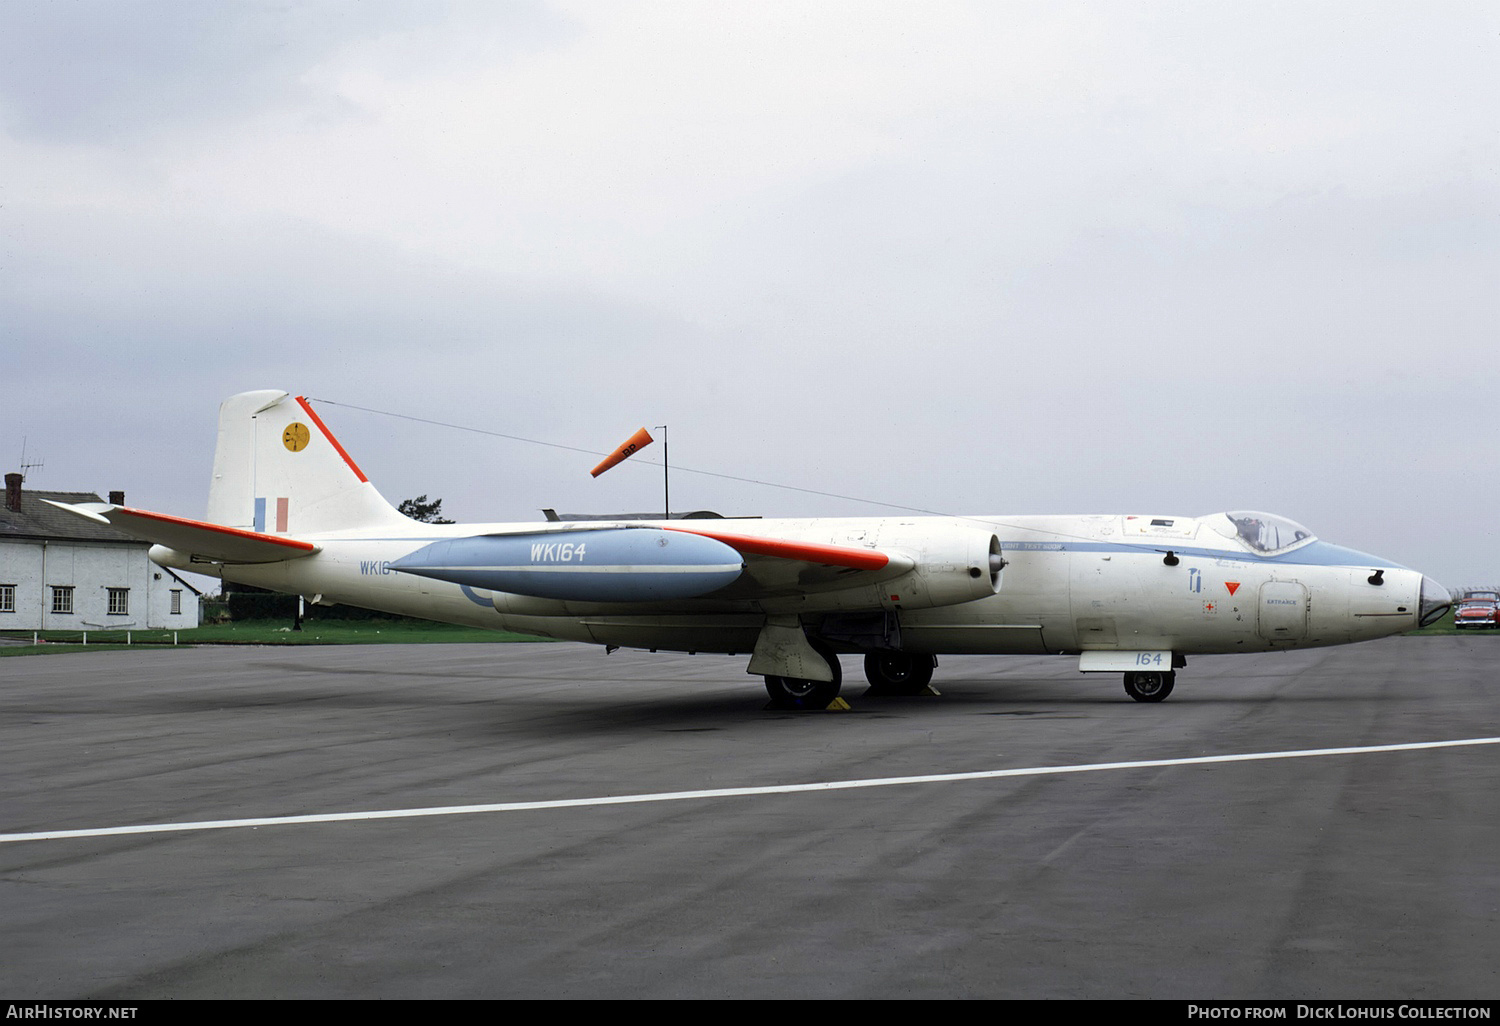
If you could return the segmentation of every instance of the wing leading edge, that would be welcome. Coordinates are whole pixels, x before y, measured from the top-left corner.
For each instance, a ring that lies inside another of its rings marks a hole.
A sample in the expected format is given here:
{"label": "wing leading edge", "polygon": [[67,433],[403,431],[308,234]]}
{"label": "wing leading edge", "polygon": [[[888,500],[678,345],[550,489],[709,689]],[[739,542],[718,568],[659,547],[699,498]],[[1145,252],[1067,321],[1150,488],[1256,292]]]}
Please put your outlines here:
{"label": "wing leading edge", "polygon": [[744,574],[724,591],[723,598],[777,597],[804,591],[809,592],[833,591],[871,584],[901,576],[914,569],[916,562],[907,555],[865,548],[676,528],[667,528],[713,539],[731,547],[740,553],[744,561]]}

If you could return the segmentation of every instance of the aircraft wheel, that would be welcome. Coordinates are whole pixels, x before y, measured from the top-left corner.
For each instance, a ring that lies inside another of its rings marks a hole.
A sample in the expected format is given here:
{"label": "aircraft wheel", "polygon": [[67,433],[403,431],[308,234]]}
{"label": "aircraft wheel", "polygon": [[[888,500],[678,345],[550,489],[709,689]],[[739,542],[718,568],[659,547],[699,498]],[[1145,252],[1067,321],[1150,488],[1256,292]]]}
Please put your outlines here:
{"label": "aircraft wheel", "polygon": [[828,662],[834,675],[831,681],[816,681],[805,679],[767,675],[765,679],[765,686],[773,706],[780,709],[803,710],[824,710],[837,698],[841,689],[841,666],[837,657],[820,646],[815,646]]}
{"label": "aircraft wheel", "polygon": [[1124,675],[1124,688],[1131,698],[1139,702],[1161,702],[1171,694],[1175,683],[1175,673],[1131,672]]}
{"label": "aircraft wheel", "polygon": [[841,687],[840,682],[826,682],[767,675],[765,679],[765,686],[773,706],[780,709],[801,710],[823,710],[837,698]]}
{"label": "aircraft wheel", "polygon": [[873,692],[882,695],[908,696],[919,694],[930,684],[933,674],[932,658],[928,656],[896,651],[882,651],[866,654],[864,662],[865,674]]}

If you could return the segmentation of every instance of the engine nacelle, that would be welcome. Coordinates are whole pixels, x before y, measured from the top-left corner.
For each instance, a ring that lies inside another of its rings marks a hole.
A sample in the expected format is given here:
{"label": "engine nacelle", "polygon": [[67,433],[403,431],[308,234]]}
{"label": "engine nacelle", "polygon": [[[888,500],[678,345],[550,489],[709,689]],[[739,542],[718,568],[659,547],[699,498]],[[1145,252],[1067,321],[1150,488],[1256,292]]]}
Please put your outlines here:
{"label": "engine nacelle", "polygon": [[902,552],[916,564],[912,570],[881,585],[881,604],[890,609],[912,609],[952,605],[988,597],[999,592],[1004,561],[998,537],[993,532],[942,521],[929,522],[913,521],[893,524],[882,529],[878,543],[881,550]]}

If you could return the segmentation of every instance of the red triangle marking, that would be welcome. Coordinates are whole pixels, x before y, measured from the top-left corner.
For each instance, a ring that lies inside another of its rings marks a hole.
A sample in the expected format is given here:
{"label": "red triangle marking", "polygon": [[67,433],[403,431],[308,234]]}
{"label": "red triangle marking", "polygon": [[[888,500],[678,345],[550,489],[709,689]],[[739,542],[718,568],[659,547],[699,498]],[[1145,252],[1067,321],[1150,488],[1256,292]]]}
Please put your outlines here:
{"label": "red triangle marking", "polygon": [[1226,582],[1225,583],[1230,595],[1234,595],[1240,585],[1240,582]]}

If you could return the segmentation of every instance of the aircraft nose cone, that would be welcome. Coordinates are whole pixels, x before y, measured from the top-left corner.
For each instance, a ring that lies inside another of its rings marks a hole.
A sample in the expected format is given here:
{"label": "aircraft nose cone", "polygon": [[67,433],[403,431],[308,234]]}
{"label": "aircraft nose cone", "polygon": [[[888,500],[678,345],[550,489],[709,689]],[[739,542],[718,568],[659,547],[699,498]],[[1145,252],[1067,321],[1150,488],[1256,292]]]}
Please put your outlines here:
{"label": "aircraft nose cone", "polygon": [[1419,608],[1419,625],[1425,627],[1435,622],[1447,613],[1452,604],[1452,598],[1447,589],[1432,579],[1423,575],[1421,584]]}

